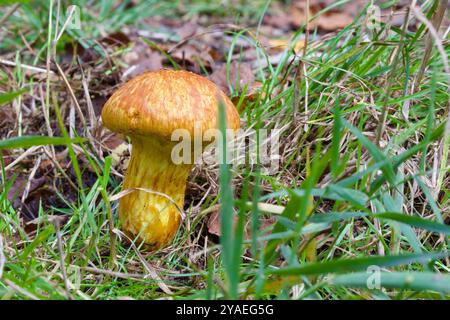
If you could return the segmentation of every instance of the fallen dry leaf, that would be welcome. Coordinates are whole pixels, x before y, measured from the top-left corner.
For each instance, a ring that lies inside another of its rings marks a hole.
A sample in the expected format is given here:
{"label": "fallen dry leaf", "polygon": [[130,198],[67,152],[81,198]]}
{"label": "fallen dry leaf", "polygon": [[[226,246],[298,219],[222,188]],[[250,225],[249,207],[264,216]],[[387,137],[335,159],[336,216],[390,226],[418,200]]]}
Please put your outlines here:
{"label": "fallen dry leaf", "polygon": [[240,63],[233,61],[229,66],[229,82],[228,84],[227,69],[226,63],[222,65],[213,72],[208,78],[221,88],[225,93],[230,94],[229,83],[234,90],[238,89],[240,92],[247,84],[249,89],[253,87],[254,81],[254,77],[252,69],[248,63]]}
{"label": "fallen dry leaf", "polygon": [[131,40],[130,39],[126,34],[120,31],[117,31],[106,36],[99,40],[99,42],[105,45],[112,46],[123,46],[129,44]]}
{"label": "fallen dry leaf", "polygon": [[344,28],[348,25],[353,21],[353,17],[345,12],[341,12],[329,11],[319,16],[317,20],[317,26],[322,29],[328,31],[332,31]]}
{"label": "fallen dry leaf", "polygon": [[131,66],[126,70],[124,72],[122,75],[122,79],[126,81],[127,80],[139,75],[145,72],[151,71],[155,71],[159,70],[163,68],[163,64],[162,63],[163,59],[161,55],[159,53],[153,52],[150,57],[139,61],[139,62]]}
{"label": "fallen dry leaf", "polygon": [[344,28],[353,21],[354,15],[358,12],[360,4],[356,1],[351,4],[347,4],[342,7],[333,8],[324,12],[315,18],[315,16],[324,9],[331,5],[330,1],[320,0],[310,1],[309,11],[304,1],[297,1],[292,3],[288,10],[278,3],[274,3],[271,9],[272,14],[265,17],[264,22],[276,28],[286,30],[297,29],[306,24],[307,15],[309,19],[308,26],[310,30],[317,28],[326,31],[332,31]]}
{"label": "fallen dry leaf", "polygon": [[192,43],[187,43],[182,46],[178,47],[170,53],[171,57],[175,59],[178,63],[184,67],[186,64],[194,66],[200,63],[205,67],[210,67],[214,65],[215,61],[210,54],[211,48],[206,45],[196,45]]}
{"label": "fallen dry leaf", "polygon": [[138,42],[134,43],[129,52],[123,55],[123,60],[128,66],[123,72],[122,76],[122,80],[125,81],[130,79],[134,77],[147,71],[153,71],[160,70],[163,66],[163,62],[164,58],[160,52],[153,50],[146,44],[141,41],[136,41]]}
{"label": "fallen dry leaf", "polygon": [[[221,236],[220,225],[220,210],[218,209],[212,213],[209,217],[207,222],[208,232],[219,237]],[[269,228],[275,224],[276,220],[274,217],[260,217],[259,226],[259,230],[263,231],[265,235],[270,234],[270,230]],[[251,239],[251,229],[250,220],[245,222],[244,231],[244,239],[247,240]],[[235,229],[238,218],[235,214],[233,217],[233,227]]]}
{"label": "fallen dry leaf", "polygon": [[180,27],[176,29],[176,33],[178,34],[181,39],[185,39],[189,37],[191,37],[196,34],[198,29],[199,29],[199,25],[191,21],[190,21],[186,23],[185,23]]}
{"label": "fallen dry leaf", "polygon": [[[291,45],[292,46],[290,43],[290,39],[269,39],[268,42],[268,47],[269,51],[278,52],[283,51]],[[305,44],[305,40],[298,40],[293,47],[295,53],[298,54],[303,48]]]}
{"label": "fallen dry leaf", "polygon": [[[36,218],[32,220],[24,223],[23,224],[23,228],[27,235],[34,235],[34,234],[38,228],[38,227],[42,225],[42,219],[40,218]],[[47,221],[53,224],[57,224],[61,227],[65,225],[68,221],[70,216],[66,215],[50,215],[48,216],[47,217]]]}

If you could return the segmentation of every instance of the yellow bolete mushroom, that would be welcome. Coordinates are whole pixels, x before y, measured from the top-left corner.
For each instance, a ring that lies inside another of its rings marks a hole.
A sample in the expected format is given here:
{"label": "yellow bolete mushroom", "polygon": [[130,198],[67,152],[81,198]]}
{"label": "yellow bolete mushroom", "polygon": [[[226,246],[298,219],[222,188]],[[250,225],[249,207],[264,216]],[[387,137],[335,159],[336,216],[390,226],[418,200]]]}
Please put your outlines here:
{"label": "yellow bolete mushroom", "polygon": [[131,160],[124,179],[123,188],[137,190],[122,197],[119,204],[119,215],[124,231],[154,248],[159,248],[170,243],[179,227],[181,219],[179,208],[183,208],[187,176],[195,163],[175,164],[172,160],[172,150],[177,142],[171,140],[172,133],[178,129],[186,129],[193,141],[198,138],[198,132],[204,132],[218,127],[219,102],[224,104],[228,129],[239,130],[239,116],[234,105],[218,87],[206,78],[187,71],[160,70],[156,72],[148,72],[134,78],[118,89],[105,104],[102,111],[103,124],[112,131],[129,136],[132,144]]}

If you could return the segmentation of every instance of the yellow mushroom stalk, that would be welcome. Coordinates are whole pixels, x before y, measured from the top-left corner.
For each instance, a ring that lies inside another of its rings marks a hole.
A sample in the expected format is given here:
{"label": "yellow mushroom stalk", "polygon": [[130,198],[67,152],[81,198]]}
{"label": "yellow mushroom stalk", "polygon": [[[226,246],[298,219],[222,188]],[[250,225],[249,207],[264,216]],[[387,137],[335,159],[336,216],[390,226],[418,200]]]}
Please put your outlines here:
{"label": "yellow mushroom stalk", "polygon": [[177,142],[171,140],[172,134],[175,130],[184,129],[193,141],[202,137],[195,136],[210,129],[216,129],[218,124],[218,110],[220,101],[224,104],[228,129],[239,130],[239,116],[233,104],[219,88],[206,78],[187,71],[160,70],[143,74],[131,80],[118,89],[105,104],[102,111],[103,124],[112,131],[129,136],[132,143],[132,154],[123,185],[124,190],[136,190],[122,197],[119,204],[119,216],[124,231],[155,249],[168,245],[172,240],[178,230],[181,220],[180,212],[183,208],[187,177],[196,159],[189,163],[178,164],[172,160],[172,151]]}

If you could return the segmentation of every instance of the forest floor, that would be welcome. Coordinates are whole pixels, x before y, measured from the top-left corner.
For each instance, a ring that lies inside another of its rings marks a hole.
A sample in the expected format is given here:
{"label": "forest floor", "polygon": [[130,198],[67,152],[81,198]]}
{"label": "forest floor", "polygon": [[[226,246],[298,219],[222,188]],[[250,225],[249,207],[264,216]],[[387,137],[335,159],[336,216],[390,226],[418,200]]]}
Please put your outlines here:
{"label": "forest floor", "polygon": [[[446,299],[450,298],[450,265],[448,249],[450,232],[450,203],[449,20],[446,1],[393,1],[373,6],[367,1],[220,1],[161,2],[157,1],[76,1],[72,11],[60,1],[50,0],[38,5],[28,2],[0,6],[0,297],[4,299],[217,299],[221,298],[338,299]],[[117,215],[118,197],[132,147],[127,138],[102,127],[101,108],[117,87],[139,74],[164,68],[188,70],[209,78],[229,96],[238,109],[244,133],[252,129],[281,130],[275,171],[265,170],[274,163],[251,163],[233,167],[198,164],[188,178],[184,211],[186,216],[172,244],[153,253],[124,240]],[[374,271],[381,283],[369,286]],[[232,199],[220,207],[224,193]]]}

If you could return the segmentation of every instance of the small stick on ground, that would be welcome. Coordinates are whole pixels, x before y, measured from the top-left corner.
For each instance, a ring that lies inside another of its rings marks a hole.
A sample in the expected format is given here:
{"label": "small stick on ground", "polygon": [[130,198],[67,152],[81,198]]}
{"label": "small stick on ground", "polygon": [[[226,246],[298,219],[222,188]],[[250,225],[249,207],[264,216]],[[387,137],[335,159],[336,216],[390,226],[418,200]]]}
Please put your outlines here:
{"label": "small stick on ground", "polygon": [[[428,65],[428,62],[431,56],[433,45],[433,37],[431,31],[428,32],[425,42],[425,46],[424,55],[422,61],[421,66],[415,81],[414,87],[416,92],[419,86],[424,74],[425,70]],[[433,16],[432,25],[434,29],[439,30],[440,26],[441,26],[446,9],[448,0],[440,0],[439,5],[436,11]]]}
{"label": "small stick on ground", "polygon": [[112,277],[124,279],[140,280],[145,279],[145,275],[134,273],[127,273],[117,272],[109,270],[100,269],[91,267],[82,267],[81,269],[91,273],[107,275]]}
{"label": "small stick on ground", "polygon": [[15,291],[32,300],[40,300],[40,299],[28,291],[21,287],[20,287],[13,282],[8,279],[3,279],[4,283],[9,287]]}
{"label": "small stick on ground", "polygon": [[380,142],[383,134],[388,113],[388,105],[386,105],[389,98],[391,89],[394,82],[396,69],[399,63],[399,59],[404,46],[404,39],[406,32],[408,28],[409,20],[410,10],[408,7],[405,16],[402,31],[400,39],[399,45],[396,49],[395,54],[392,60],[392,68],[389,76],[387,80],[385,95],[384,95],[381,114],[378,121],[376,132],[376,136],[375,140],[377,145],[380,146]]}
{"label": "small stick on ground", "polygon": [[[13,67],[19,66],[20,68],[31,71],[37,73],[47,73],[47,70],[42,68],[14,62],[2,59],[0,59],[0,64],[1,64]],[[54,75],[54,72],[50,70],[48,73],[52,75]]]}
{"label": "small stick on ground", "polygon": [[117,237],[114,231],[115,229],[114,222],[114,218],[112,212],[111,204],[107,194],[106,190],[102,188],[101,193],[108,215],[108,219],[110,238],[111,242],[110,243],[110,269],[115,270],[116,266],[116,241]]}
{"label": "small stick on ground", "polygon": [[[302,79],[305,70],[306,70],[303,58],[305,58],[308,44],[309,32],[309,15],[310,5],[309,0],[307,0],[306,6],[305,19],[306,22],[305,27],[305,37],[304,44],[302,52],[302,60],[301,58],[297,67],[294,78],[295,78],[294,95],[294,102],[293,123],[295,127],[298,119],[299,108],[300,104],[300,94]],[[308,110],[307,102],[305,102],[305,113],[306,115]],[[305,132],[307,129],[307,123],[305,120]]]}
{"label": "small stick on ground", "polygon": [[16,3],[10,8],[0,20],[0,26],[17,10],[21,4],[22,3]]}
{"label": "small stick on ground", "polygon": [[60,225],[58,220],[56,220],[52,222],[55,227],[57,236],[57,242],[59,254],[60,262],[60,267],[64,283],[66,294],[68,299],[72,299],[72,297],[70,293],[70,288],[68,282],[66,270],[65,265],[65,257],[62,243],[62,239],[60,231]]}

